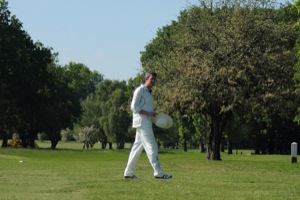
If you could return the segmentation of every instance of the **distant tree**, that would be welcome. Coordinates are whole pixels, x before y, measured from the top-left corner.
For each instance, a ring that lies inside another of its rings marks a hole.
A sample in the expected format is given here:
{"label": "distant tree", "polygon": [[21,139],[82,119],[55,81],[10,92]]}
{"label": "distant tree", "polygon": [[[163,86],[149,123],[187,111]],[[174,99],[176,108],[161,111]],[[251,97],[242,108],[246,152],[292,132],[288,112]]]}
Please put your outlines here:
{"label": "distant tree", "polygon": [[126,140],[126,136],[128,131],[128,127],[130,126],[130,119],[127,108],[128,100],[128,96],[126,95],[127,87],[124,81],[121,82],[117,81],[105,80],[97,85],[96,95],[100,102],[101,114],[99,121],[101,128],[105,134],[105,140],[100,142],[105,142],[106,139],[109,145],[109,148],[112,148],[112,143],[116,143],[118,148],[123,148]]}
{"label": "distant tree", "polygon": [[177,119],[178,126],[178,130],[181,142],[183,145],[184,152],[188,150],[188,143],[191,142],[192,135],[195,131],[192,120],[192,116],[188,115],[184,115]]}
{"label": "distant tree", "polygon": [[107,115],[108,123],[108,129],[106,129],[107,134],[109,140],[114,142],[117,144],[117,148],[120,149],[124,149],[125,141],[126,141],[127,131],[130,124],[130,119],[127,110],[123,106],[125,101],[126,103],[128,99],[125,94],[124,92],[125,91],[121,89],[122,88],[114,90],[109,99],[107,102],[107,106],[109,107],[109,114]]}
{"label": "distant tree", "polygon": [[81,105],[82,100],[95,91],[96,84],[102,81],[102,75],[97,72],[91,72],[84,64],[70,62],[69,64],[62,67],[55,65],[50,65],[49,69],[52,75],[52,84],[48,83],[50,87],[48,92],[49,96],[48,100],[50,101],[47,108],[47,114],[45,122],[53,124],[46,131],[50,138],[51,142],[51,148],[55,149],[57,144],[61,139],[60,131],[67,128],[72,129],[74,124],[79,121],[83,112]]}
{"label": "distant tree", "polygon": [[[82,114],[79,122],[78,123],[81,127],[88,126],[93,126],[97,135],[98,141],[101,141],[106,140],[102,138],[106,135],[103,132],[99,119],[102,115],[102,111],[100,105],[101,103],[97,97],[94,93],[92,93],[85,99],[81,101]],[[106,147],[104,143],[103,144],[101,144],[105,146],[101,146],[104,148]]]}
{"label": "distant tree", "polygon": [[207,142],[206,138],[207,130],[207,125],[201,115],[200,116],[195,114],[192,117],[193,125],[195,130],[195,134],[192,135],[193,139],[193,143],[194,142],[199,145],[199,149],[201,153],[204,153],[206,149]]}
{"label": "distant tree", "polygon": [[89,126],[91,127],[83,127],[78,130],[78,141],[83,143],[83,149],[88,148],[86,149],[92,148],[97,141],[97,134],[94,129],[93,126]]}
{"label": "distant tree", "polygon": [[88,67],[81,63],[77,63],[71,62],[70,63],[62,67],[65,69],[66,77],[68,81],[68,85],[75,93],[77,100],[81,100],[87,97],[89,94],[94,92],[96,88],[96,85],[103,80],[103,75],[102,75],[95,71],[91,71]]}
{"label": "distant tree", "polygon": [[73,136],[73,131],[71,129],[67,128],[68,129],[61,130],[61,134],[60,132],[61,136],[61,140],[64,141],[71,141],[75,139]]}

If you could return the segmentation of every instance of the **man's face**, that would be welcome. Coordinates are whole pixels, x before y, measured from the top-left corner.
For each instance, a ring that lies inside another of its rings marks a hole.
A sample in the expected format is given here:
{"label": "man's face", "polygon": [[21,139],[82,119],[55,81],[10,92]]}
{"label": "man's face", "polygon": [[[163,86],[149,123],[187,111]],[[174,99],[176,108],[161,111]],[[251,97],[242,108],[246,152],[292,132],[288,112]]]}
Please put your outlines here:
{"label": "man's face", "polygon": [[146,81],[145,85],[151,87],[155,85],[156,77],[151,75],[150,75],[148,79]]}

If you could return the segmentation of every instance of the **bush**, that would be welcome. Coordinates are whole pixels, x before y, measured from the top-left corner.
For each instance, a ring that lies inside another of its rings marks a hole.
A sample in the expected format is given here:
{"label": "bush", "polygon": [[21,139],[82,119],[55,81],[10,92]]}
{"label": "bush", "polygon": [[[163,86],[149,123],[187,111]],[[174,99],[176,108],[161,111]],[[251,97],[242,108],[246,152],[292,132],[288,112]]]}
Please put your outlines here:
{"label": "bush", "polygon": [[61,140],[64,141],[73,141],[74,140],[73,131],[68,128],[66,129],[61,131]]}
{"label": "bush", "polygon": [[8,146],[11,147],[19,148],[22,147],[22,144],[19,134],[15,133],[12,135],[12,139],[13,140],[9,141]]}
{"label": "bush", "polygon": [[38,135],[37,136],[39,141],[43,142],[43,141],[48,139],[48,138],[47,134],[43,132],[44,133],[38,133]]}
{"label": "bush", "polygon": [[79,129],[78,132],[78,140],[83,143],[83,148],[87,148],[91,147],[92,148],[97,141],[97,132],[93,125],[89,127],[86,127],[88,126]]}

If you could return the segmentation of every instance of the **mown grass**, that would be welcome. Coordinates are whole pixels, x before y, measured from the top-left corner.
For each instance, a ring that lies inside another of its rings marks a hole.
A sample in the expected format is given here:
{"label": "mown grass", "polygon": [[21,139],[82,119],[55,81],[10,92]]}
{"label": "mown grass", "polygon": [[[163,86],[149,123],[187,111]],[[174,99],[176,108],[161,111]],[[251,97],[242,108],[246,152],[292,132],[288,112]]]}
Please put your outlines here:
{"label": "mown grass", "polygon": [[0,199],[58,199],[62,200],[73,199],[146,199],[223,199],[238,200],[251,199],[298,199],[300,195],[300,163],[291,163],[290,155],[250,155],[248,150],[242,153],[230,155],[222,152],[222,161],[209,161],[205,159],[205,155],[199,153],[196,149],[185,152],[181,150],[160,150],[159,158],[164,171],[175,176],[170,180],[158,180],[153,178],[152,170],[144,152],[141,156],[135,171],[140,178],[135,180],[123,180],[123,173],[130,149],[120,150],[101,150],[100,145],[96,145],[94,149],[82,150],[81,144],[60,142],[57,150],[49,150],[49,142],[39,143],[40,149],[35,150],[29,149],[0,149]]}

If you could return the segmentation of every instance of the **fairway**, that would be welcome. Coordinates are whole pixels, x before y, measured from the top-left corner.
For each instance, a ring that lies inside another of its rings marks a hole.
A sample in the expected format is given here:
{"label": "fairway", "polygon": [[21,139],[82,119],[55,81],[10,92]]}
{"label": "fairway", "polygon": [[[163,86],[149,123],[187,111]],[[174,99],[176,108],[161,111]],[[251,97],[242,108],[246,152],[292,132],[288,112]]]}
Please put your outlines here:
{"label": "fairway", "polygon": [[67,143],[59,142],[57,151],[48,149],[50,142],[38,143],[40,149],[0,149],[0,200],[17,199],[57,199],[61,200],[82,199],[88,200],[101,199],[176,199],[226,199],[230,200],[237,199],[273,199],[299,199],[300,193],[300,163],[291,164],[291,157],[287,155],[250,155],[250,151],[241,151],[237,154],[229,155],[222,153],[222,161],[209,161],[197,150],[190,150],[186,152],[179,150],[160,149],[159,157],[164,171],[173,175],[173,180],[158,180],[153,178],[152,170],[145,154],[141,154],[135,173],[141,178],[134,180],[123,180],[123,173],[128,157],[129,149],[121,150],[101,150],[100,145],[96,144],[94,149],[82,150],[80,143]]}

